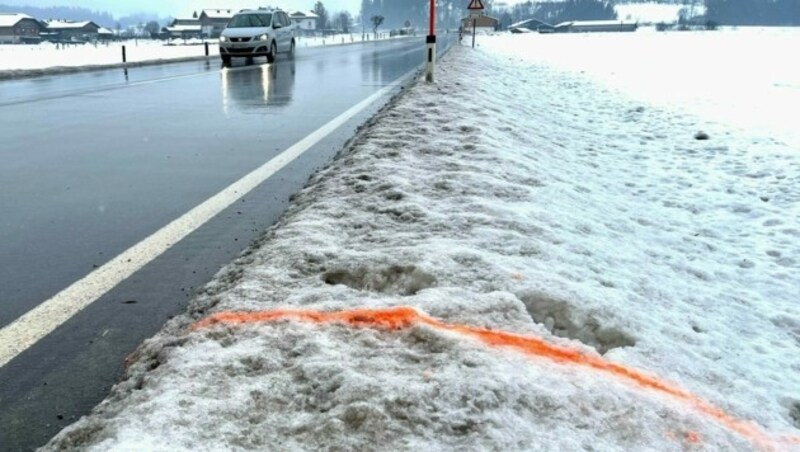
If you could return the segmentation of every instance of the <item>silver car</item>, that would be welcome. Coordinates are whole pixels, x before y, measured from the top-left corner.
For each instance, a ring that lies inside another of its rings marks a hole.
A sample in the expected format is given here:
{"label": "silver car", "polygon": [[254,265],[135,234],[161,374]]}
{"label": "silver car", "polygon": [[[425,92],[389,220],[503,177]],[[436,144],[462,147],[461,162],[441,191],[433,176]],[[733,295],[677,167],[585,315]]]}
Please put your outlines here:
{"label": "silver car", "polygon": [[280,10],[246,10],[238,13],[232,18],[221,35],[219,41],[220,55],[224,64],[230,64],[233,57],[244,57],[248,58],[265,56],[270,63],[274,61],[277,53],[286,52],[293,56],[295,49],[294,28],[288,14]]}

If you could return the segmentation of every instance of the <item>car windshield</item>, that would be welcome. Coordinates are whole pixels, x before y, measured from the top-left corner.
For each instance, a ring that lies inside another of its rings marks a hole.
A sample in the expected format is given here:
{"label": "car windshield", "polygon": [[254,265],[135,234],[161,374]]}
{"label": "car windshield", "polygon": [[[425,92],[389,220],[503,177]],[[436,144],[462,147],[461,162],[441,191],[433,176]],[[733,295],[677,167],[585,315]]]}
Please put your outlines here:
{"label": "car windshield", "polygon": [[227,27],[230,28],[242,28],[263,27],[267,27],[271,24],[272,14],[242,14],[234,17],[229,23]]}

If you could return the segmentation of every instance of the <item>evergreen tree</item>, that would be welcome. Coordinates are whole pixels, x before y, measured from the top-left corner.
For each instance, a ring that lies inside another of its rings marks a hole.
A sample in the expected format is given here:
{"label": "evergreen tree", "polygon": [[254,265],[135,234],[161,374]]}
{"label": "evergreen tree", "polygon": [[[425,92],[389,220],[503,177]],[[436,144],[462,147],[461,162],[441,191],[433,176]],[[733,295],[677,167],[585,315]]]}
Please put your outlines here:
{"label": "evergreen tree", "polygon": [[317,23],[317,30],[323,30],[328,28],[329,22],[329,15],[324,5],[321,1],[317,1],[314,6],[313,12],[318,16]]}

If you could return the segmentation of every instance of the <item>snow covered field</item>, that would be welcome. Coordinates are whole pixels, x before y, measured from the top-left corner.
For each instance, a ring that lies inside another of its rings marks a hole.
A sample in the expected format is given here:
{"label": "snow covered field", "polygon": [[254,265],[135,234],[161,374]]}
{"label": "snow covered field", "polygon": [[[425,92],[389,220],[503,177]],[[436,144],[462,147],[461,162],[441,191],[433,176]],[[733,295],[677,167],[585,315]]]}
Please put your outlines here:
{"label": "snow covered field", "polygon": [[[131,41],[102,44],[69,45],[65,47],[50,43],[45,43],[37,45],[0,45],[0,74],[13,72],[22,73],[26,71],[65,67],[100,66],[118,64],[122,63],[122,46],[126,46],[127,60],[131,63],[139,63],[147,61],[172,60],[185,58],[200,57],[205,56],[203,43],[198,40],[190,45],[182,45],[184,41],[175,41],[175,45],[166,45],[160,41],[141,40],[137,42]],[[210,53],[214,56],[218,55],[218,47],[216,41],[210,42]]]}
{"label": "snow covered field", "polygon": [[[613,73],[591,57],[602,47],[590,38],[561,36],[551,41],[525,35],[482,37],[477,51],[459,46],[443,58],[437,85],[416,85],[375,120],[330,168],[315,176],[277,226],[237,261],[225,268],[181,316],[129,358],[129,375],[94,413],[63,431],[45,449],[136,450],[306,449],[405,450],[800,450],[800,150],[777,137],[780,128],[744,127],[741,115],[729,123],[706,107],[730,101],[716,85],[691,90],[701,98],[662,96],[666,80],[681,88],[704,84],[718,61],[698,57],[691,83],[684,74],[683,56],[694,54],[704,35],[669,34],[677,49],[662,54],[657,78],[637,79],[648,70],[622,63]],[[375,313],[361,313],[331,322],[316,314],[278,313],[272,321],[256,321],[243,313],[227,315],[246,323],[191,326],[212,314],[285,308],[328,311],[410,306],[455,328],[427,320],[411,321],[395,329],[368,325]],[[639,33],[612,38],[616,51],[649,65],[654,59],[640,53]],[[733,72],[746,102],[763,79]],[[498,346],[503,331],[522,334],[519,346]],[[793,86],[799,82],[776,68],[767,72]],[[783,112],[797,117],[797,103]],[[482,340],[468,327],[483,327]],[[694,139],[700,129],[709,140]]]}
{"label": "snow covered field", "polygon": [[[800,129],[797,125],[800,101],[800,60],[790,56],[787,49],[800,46],[800,28],[775,28],[741,27],[707,32],[651,32],[645,29],[631,35],[625,33],[529,35],[516,40],[511,37],[499,38],[493,47],[537,64],[542,64],[574,72],[581,72],[603,85],[631,96],[639,100],[762,133],[800,148]],[[529,51],[517,52],[522,41]]]}
{"label": "snow covered field", "polygon": [[[50,43],[35,45],[0,45],[0,78],[7,78],[11,76],[21,76],[31,73],[39,73],[43,70],[56,73],[60,68],[71,68],[122,64],[122,45],[126,46],[127,62],[132,63],[171,61],[193,58],[203,58],[205,54],[203,43],[199,40],[189,40],[185,46],[183,40],[174,40],[171,45],[165,45],[162,41],[140,40],[137,42],[133,41],[102,44],[69,45],[65,47]],[[299,38],[298,48],[337,44],[359,42],[363,41],[361,34],[331,36],[324,38]],[[215,39],[208,43],[211,57],[217,57],[219,53],[218,43]],[[380,40],[389,39],[387,33],[380,36]],[[369,40],[376,40],[371,35]]]}

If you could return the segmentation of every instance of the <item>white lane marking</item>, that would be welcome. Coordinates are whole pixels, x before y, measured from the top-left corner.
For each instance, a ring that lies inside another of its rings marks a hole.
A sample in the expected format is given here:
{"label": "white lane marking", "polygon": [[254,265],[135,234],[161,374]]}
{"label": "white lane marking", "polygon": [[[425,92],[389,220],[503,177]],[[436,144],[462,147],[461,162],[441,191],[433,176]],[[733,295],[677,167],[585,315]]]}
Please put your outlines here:
{"label": "white lane marking", "polygon": [[125,84],[121,84],[113,87],[112,89],[117,87],[121,88],[142,86],[183,79],[200,77],[215,73],[217,71],[206,71],[198,73],[185,74],[154,79],[146,80],[135,82],[130,82]]}
{"label": "white lane marking", "polygon": [[410,77],[419,69],[414,69],[399,78],[392,84],[376,92],[309,135],[263,165],[124,252],[36,307],[0,330],[0,367],[2,367],[123,281],[165,252],[174,245],[261,184],[330,134]]}

